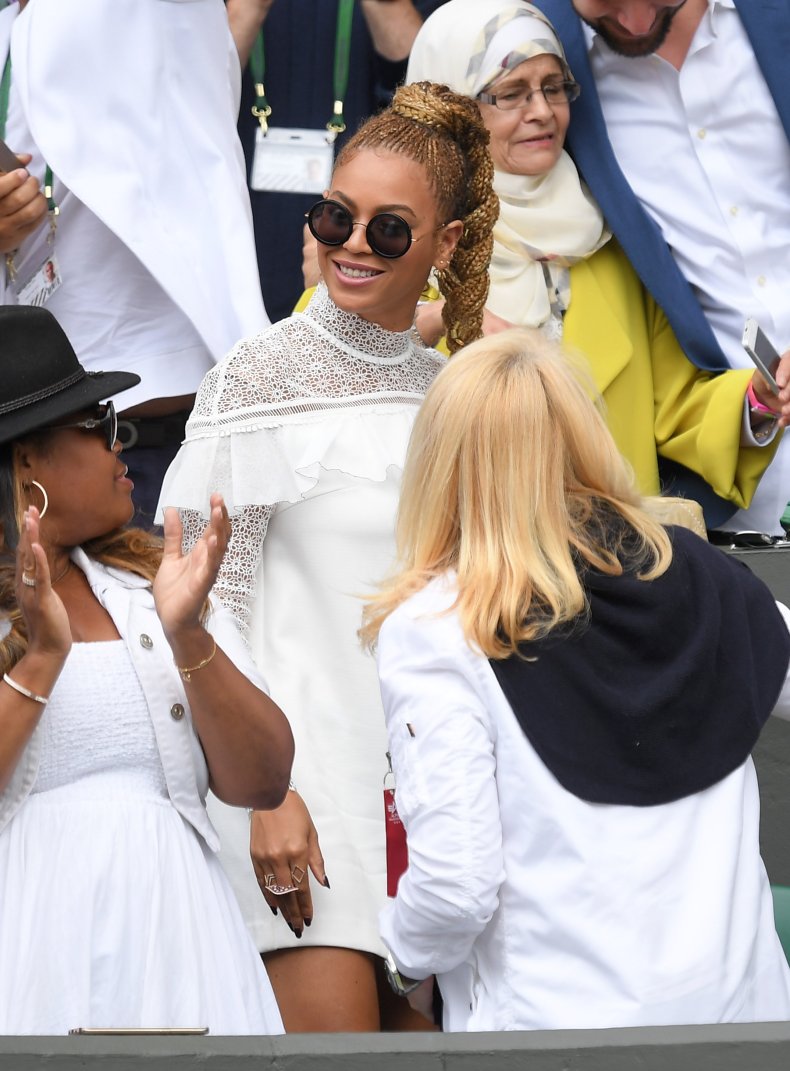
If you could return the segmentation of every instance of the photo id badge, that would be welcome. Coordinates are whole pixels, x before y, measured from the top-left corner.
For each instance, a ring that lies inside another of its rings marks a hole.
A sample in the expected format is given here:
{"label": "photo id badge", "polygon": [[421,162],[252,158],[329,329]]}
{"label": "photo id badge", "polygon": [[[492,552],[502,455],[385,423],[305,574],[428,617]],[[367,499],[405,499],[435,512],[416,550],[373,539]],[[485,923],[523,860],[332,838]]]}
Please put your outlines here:
{"label": "photo id badge", "polygon": [[19,305],[43,306],[48,299],[60,286],[62,281],[56,256],[53,254],[47,258],[37,271],[20,289],[17,296],[17,300]]}
{"label": "photo id badge", "polygon": [[259,128],[256,132],[256,140],[250,183],[252,190],[323,194],[330,184],[334,155],[334,135],[328,131],[294,128],[270,128],[266,134]]}

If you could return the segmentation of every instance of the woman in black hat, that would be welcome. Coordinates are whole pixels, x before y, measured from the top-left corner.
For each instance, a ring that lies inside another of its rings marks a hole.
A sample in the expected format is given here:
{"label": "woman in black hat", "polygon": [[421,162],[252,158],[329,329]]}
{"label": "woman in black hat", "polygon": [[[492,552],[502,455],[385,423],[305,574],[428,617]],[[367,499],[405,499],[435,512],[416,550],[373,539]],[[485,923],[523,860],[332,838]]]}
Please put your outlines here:
{"label": "woman in black hat", "polygon": [[229,616],[207,600],[227,543],[229,524],[222,499],[216,495],[204,535],[189,555],[182,556],[180,525],[174,510],[166,518],[164,546],[147,533],[123,528],[132,517],[132,485],[120,456],[113,405],[99,400],[135,385],[133,373],[85,373],[56,320],[42,308],[0,307],[0,635],[0,1034],[63,1033],[78,1027],[207,1027],[218,1033],[277,1033],[283,1028],[269,984],[214,853],[219,845],[203,805],[208,786],[230,803],[263,808],[279,805],[287,789],[293,746],[287,720],[268,697]]}

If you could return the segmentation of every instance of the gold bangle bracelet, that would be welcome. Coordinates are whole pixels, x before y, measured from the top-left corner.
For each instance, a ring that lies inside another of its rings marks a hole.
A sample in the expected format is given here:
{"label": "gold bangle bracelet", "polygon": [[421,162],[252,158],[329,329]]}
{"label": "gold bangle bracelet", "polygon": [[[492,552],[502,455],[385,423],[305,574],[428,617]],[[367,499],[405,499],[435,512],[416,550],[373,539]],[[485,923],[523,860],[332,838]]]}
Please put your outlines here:
{"label": "gold bangle bracelet", "polygon": [[184,667],[176,666],[176,667],[183,681],[189,682],[193,673],[206,667],[213,659],[217,651],[217,645],[212,636],[213,648],[210,654],[204,659],[194,666],[190,667]]}

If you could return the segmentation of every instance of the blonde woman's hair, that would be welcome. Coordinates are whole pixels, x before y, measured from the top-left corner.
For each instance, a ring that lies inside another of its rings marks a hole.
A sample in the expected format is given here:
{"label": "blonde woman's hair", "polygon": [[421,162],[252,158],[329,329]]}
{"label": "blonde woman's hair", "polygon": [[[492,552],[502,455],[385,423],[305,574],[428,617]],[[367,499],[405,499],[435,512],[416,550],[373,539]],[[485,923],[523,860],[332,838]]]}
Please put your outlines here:
{"label": "blonde woman's hair", "polygon": [[[0,613],[8,622],[10,629],[0,643],[0,673],[8,672],[26,652],[28,644],[26,623],[16,601],[16,549],[27,503],[27,496],[16,460],[13,442],[0,446]],[[83,544],[83,549],[89,557],[105,565],[127,570],[152,583],[161,562],[163,545],[161,539],[149,532],[135,528],[116,530]],[[46,449],[47,432],[31,434],[27,439]]]}
{"label": "blonde woman's hair", "polygon": [[366,605],[360,638],[373,646],[383,622],[402,602],[436,577],[454,570],[458,578],[456,607],[467,642],[489,658],[505,658],[517,652],[520,644],[538,639],[588,611],[582,575],[589,566],[611,575],[622,574],[624,561],[646,581],[663,574],[671,560],[671,545],[665,529],[647,513],[631,475],[579,374],[557,346],[534,330],[516,329],[484,338],[455,355],[431,386],[416,419],[404,473],[397,532],[400,569]]}
{"label": "blonde woman's hair", "polygon": [[446,300],[442,315],[447,329],[447,344],[451,353],[481,335],[483,314],[489,286],[488,271],[493,245],[493,230],[499,211],[499,200],[493,188],[493,165],[488,149],[489,136],[476,103],[444,86],[426,81],[398,88],[389,107],[364,123],[339,153],[336,166],[340,166],[364,149],[385,150],[401,154],[425,167],[435,195],[440,215],[446,223],[458,218],[464,222],[463,233],[447,267],[437,273],[440,289]]}

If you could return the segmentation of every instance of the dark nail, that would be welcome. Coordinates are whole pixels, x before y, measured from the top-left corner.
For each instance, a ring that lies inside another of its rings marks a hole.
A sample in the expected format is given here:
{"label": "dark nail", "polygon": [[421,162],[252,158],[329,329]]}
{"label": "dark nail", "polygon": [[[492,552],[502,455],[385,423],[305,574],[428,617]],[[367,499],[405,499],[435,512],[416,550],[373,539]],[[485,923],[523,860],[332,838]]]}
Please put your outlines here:
{"label": "dark nail", "polygon": [[270,905],[270,909],[273,915],[276,916],[278,915],[278,911],[277,908]]}
{"label": "dark nail", "polygon": [[302,937],[302,930],[297,930],[293,930],[294,935],[297,939],[301,939]]}
{"label": "dark nail", "polygon": [[306,927],[310,927],[312,923],[312,918],[304,918],[304,923]]}
{"label": "dark nail", "polygon": [[328,888],[326,889],[331,889],[330,883],[328,878],[325,874],[325,876],[322,883],[324,887]]}

